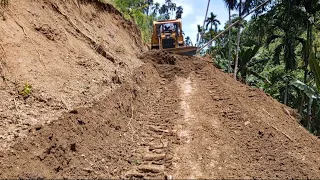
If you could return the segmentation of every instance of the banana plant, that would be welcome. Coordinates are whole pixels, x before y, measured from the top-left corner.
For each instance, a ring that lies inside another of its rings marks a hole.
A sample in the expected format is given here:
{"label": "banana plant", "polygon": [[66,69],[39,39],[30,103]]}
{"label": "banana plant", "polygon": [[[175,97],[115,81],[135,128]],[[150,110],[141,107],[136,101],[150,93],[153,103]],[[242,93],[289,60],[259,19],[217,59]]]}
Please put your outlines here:
{"label": "banana plant", "polygon": [[311,56],[309,60],[310,68],[311,69],[313,73],[315,78],[315,82],[318,90],[320,91],[320,66],[318,60],[317,60],[314,52],[312,55],[311,53]]}
{"label": "banana plant", "polygon": [[290,83],[290,85],[295,87],[298,89],[308,97],[309,99],[307,102],[307,107],[301,112],[299,113],[306,113],[305,118],[307,129],[311,132],[313,132],[314,120],[319,120],[319,119],[311,117],[312,113],[312,111],[317,111],[313,114],[317,114],[318,117],[319,112],[319,108],[316,109],[318,109],[318,110],[315,110],[312,108],[314,103],[315,103],[317,107],[320,107],[320,96],[319,92],[316,88],[315,86],[309,86],[306,84],[298,80],[292,80]]}
{"label": "banana plant", "polygon": [[256,57],[260,48],[260,46],[255,45],[251,47],[242,47],[242,48],[239,54],[239,69],[237,73],[237,77],[240,72],[241,78],[242,80],[246,82],[248,76],[251,75],[255,76],[255,77],[264,81],[268,83],[270,83],[268,79],[261,75],[257,72],[255,71],[254,66],[258,64],[263,64],[267,63],[269,59],[259,59],[259,61]]}

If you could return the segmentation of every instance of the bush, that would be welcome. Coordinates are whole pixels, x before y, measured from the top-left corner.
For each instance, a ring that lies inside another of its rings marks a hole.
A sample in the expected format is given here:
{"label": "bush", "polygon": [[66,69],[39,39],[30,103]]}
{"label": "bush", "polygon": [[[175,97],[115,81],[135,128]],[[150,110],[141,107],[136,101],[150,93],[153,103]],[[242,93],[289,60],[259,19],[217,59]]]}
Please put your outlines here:
{"label": "bush", "polygon": [[26,83],[23,88],[19,93],[21,95],[25,97],[28,97],[31,93],[32,87],[33,86],[29,84],[27,83]]}

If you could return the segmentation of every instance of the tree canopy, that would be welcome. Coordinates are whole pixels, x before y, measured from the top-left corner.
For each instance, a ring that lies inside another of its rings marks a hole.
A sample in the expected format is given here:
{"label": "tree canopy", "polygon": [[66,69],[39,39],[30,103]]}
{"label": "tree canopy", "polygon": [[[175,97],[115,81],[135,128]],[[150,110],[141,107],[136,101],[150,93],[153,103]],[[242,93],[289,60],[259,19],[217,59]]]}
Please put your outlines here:
{"label": "tree canopy", "polygon": [[[230,22],[226,22],[225,27],[226,29],[231,22],[240,21],[235,27],[231,28],[229,34],[224,34],[214,41],[214,45],[207,49],[204,53],[209,54],[217,66],[226,72],[235,74],[236,79],[244,83],[261,89],[283,103],[297,110],[301,116],[300,123],[311,132],[320,135],[320,102],[319,98],[320,84],[319,48],[320,44],[317,38],[320,30],[320,5],[319,1],[313,0],[274,0],[270,1],[260,9],[256,10],[251,18],[248,22],[242,19],[243,16],[265,1],[261,0],[232,1],[224,0],[227,10],[238,10],[238,14],[230,14]],[[210,29],[207,28],[209,24],[206,24],[204,37],[208,37],[197,43],[204,44],[210,40]],[[198,25],[198,31],[202,30],[202,26]],[[217,32],[223,31],[218,29]],[[214,16],[211,15],[208,19]]]}

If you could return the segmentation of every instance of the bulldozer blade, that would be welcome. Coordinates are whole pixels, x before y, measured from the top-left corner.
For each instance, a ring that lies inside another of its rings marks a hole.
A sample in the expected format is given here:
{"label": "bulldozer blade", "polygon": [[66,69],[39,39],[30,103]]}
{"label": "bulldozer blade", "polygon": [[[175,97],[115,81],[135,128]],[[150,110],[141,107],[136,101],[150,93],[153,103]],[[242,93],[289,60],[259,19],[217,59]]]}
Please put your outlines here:
{"label": "bulldozer blade", "polygon": [[197,51],[197,47],[189,46],[188,47],[184,47],[174,48],[162,49],[165,51],[170,52],[175,54],[184,55],[191,56],[195,56]]}

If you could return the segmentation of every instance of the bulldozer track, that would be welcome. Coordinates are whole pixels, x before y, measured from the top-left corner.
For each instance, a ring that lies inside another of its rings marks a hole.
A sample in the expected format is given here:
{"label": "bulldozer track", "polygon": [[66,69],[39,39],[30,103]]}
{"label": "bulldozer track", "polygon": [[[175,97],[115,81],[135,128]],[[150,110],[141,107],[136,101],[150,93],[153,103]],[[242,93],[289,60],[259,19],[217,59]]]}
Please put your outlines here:
{"label": "bulldozer track", "polygon": [[[178,103],[178,101],[174,96],[176,88],[174,82],[168,82],[169,84],[165,84],[160,86],[157,92],[153,92],[159,94],[151,97],[150,95],[150,99],[146,100],[146,104],[137,108],[138,113],[142,114],[136,116],[136,121],[141,124],[144,124],[143,129],[140,133],[140,139],[137,140],[144,143],[141,143],[137,151],[139,155],[137,164],[134,168],[125,173],[125,178],[158,178],[162,179],[166,177],[170,176],[170,170],[172,166],[172,160],[173,156],[172,144],[176,142],[174,142],[175,134],[172,130],[173,130],[173,124],[175,119],[179,117],[179,113],[173,109],[171,109],[172,106]],[[152,118],[145,118],[142,113],[143,112],[148,112],[148,117],[154,117]]]}

